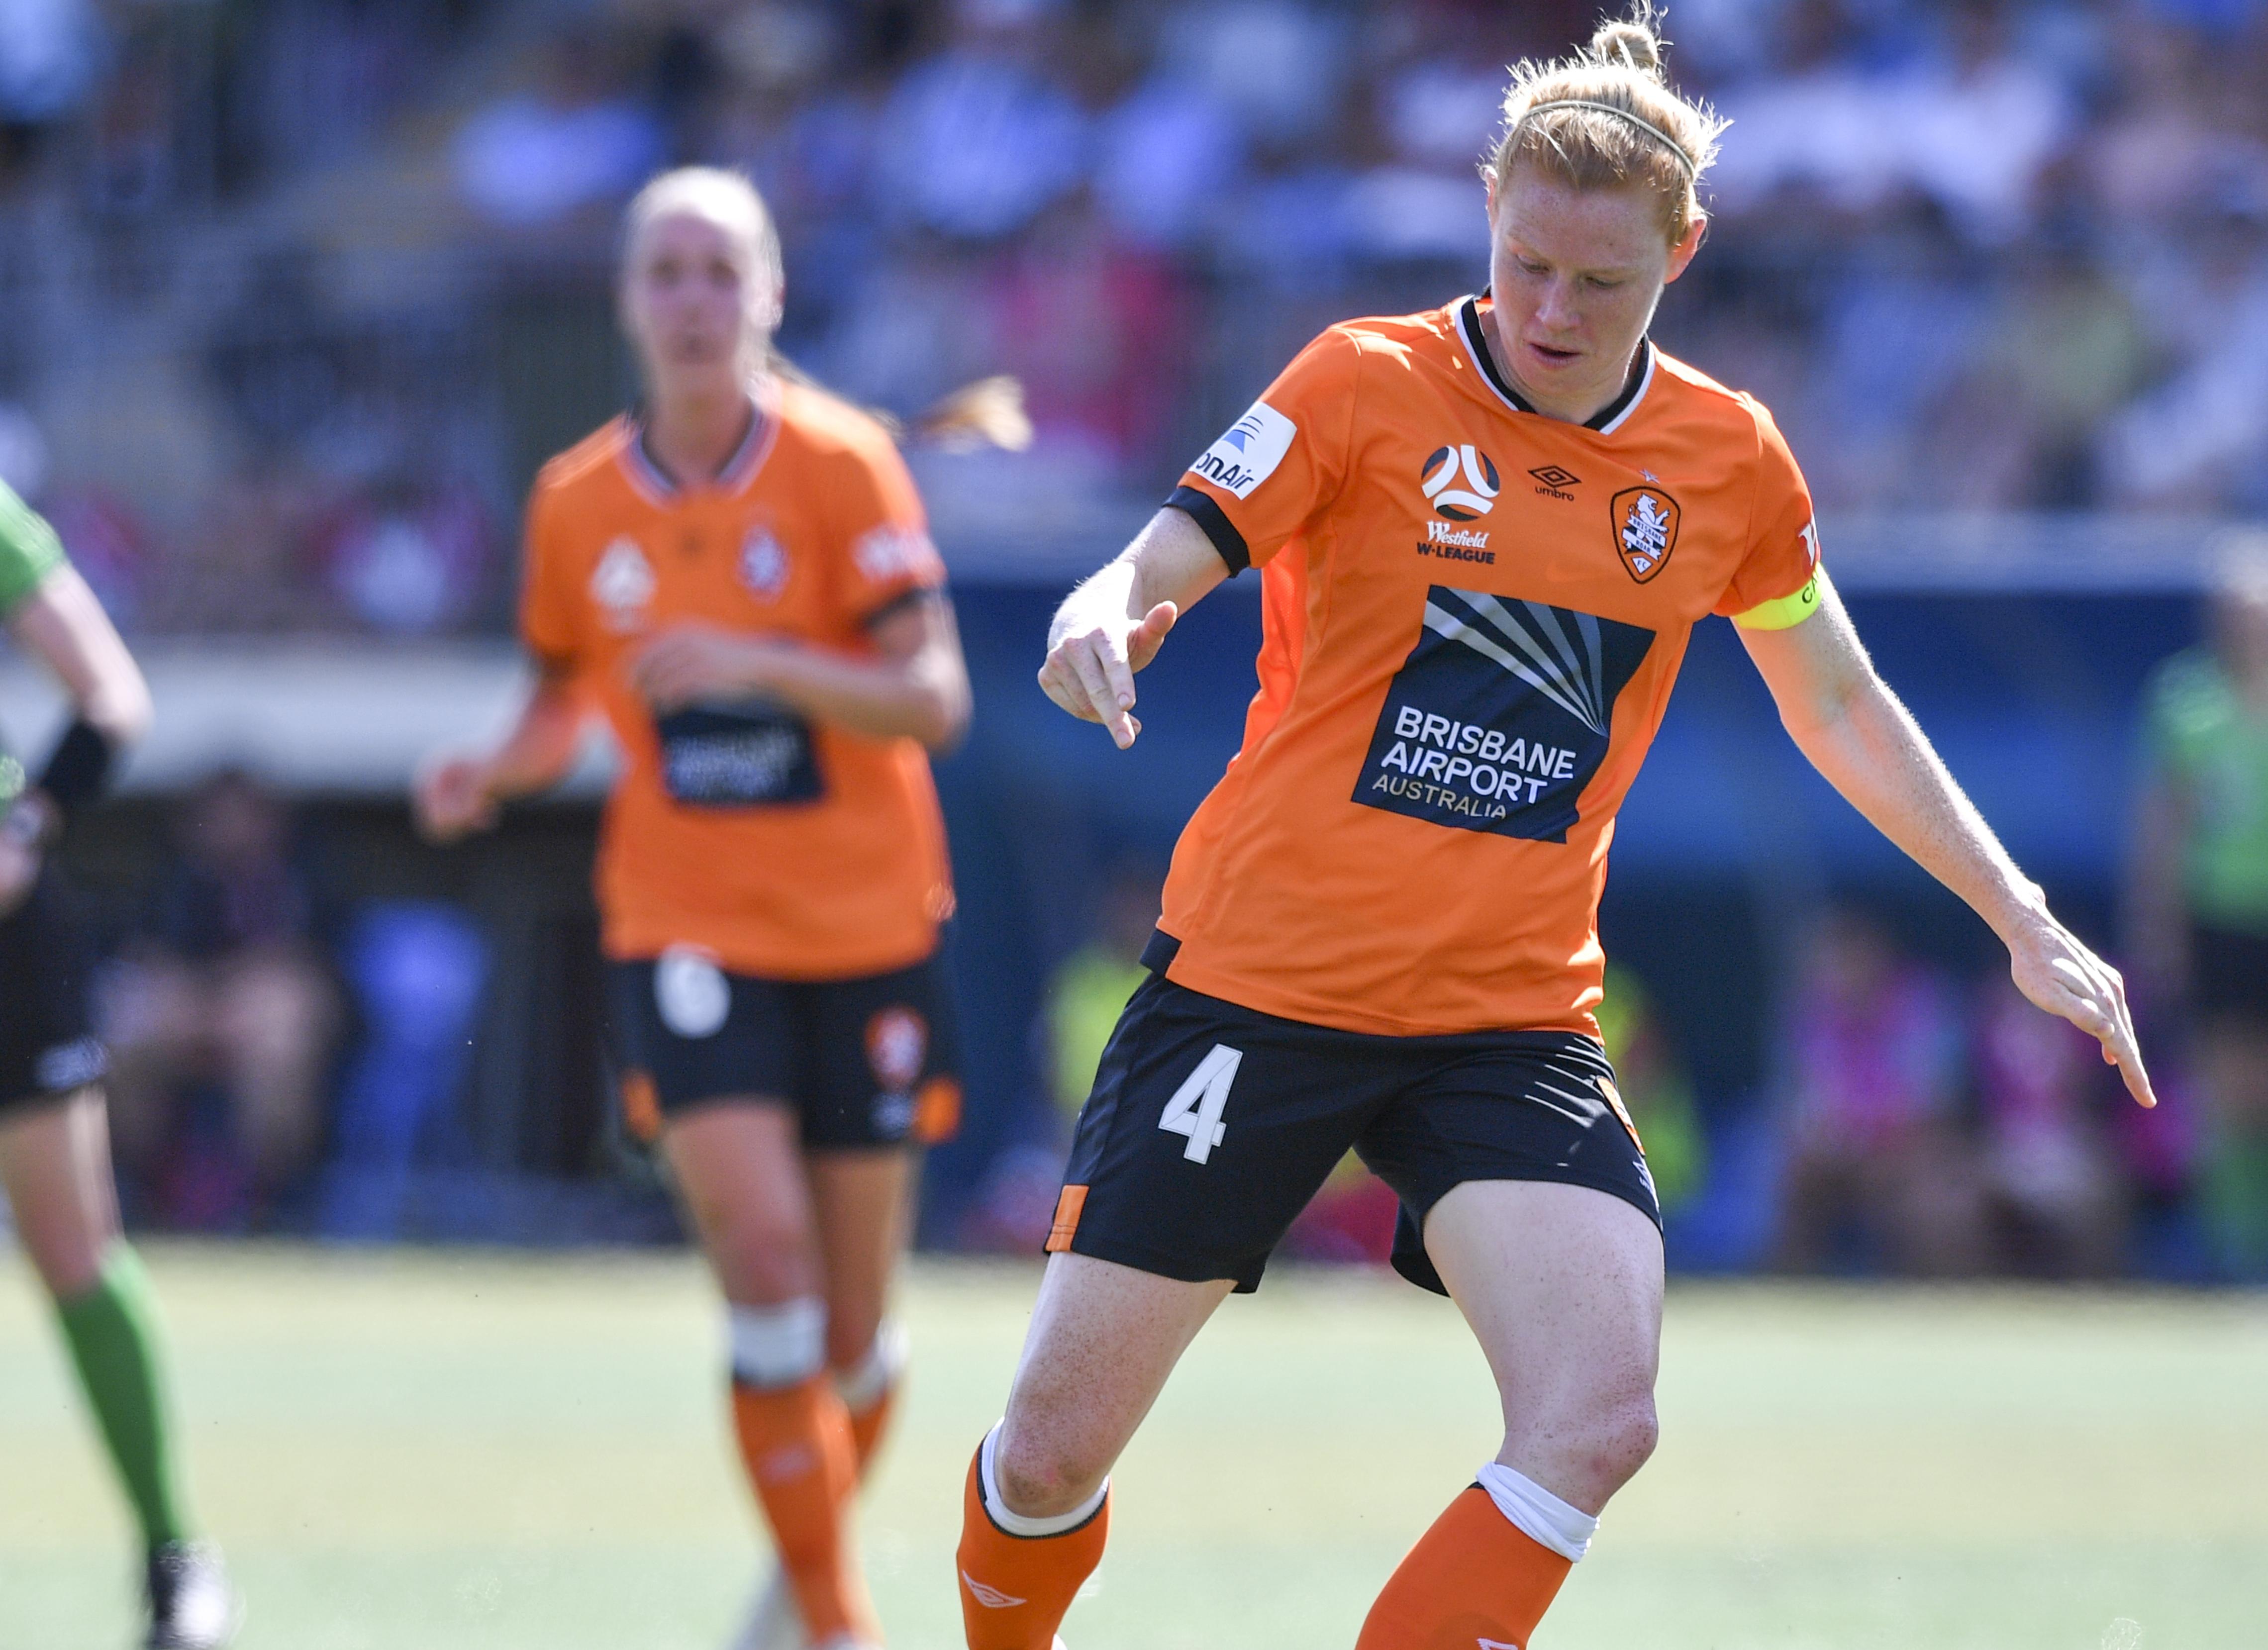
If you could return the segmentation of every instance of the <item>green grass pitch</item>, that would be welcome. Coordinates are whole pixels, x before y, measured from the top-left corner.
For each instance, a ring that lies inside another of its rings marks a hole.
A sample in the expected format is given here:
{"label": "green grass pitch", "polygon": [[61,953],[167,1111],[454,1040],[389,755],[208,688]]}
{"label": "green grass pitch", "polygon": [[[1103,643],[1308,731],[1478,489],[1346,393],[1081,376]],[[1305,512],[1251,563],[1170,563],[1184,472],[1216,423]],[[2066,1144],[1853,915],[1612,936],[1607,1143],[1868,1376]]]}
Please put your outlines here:
{"label": "green grass pitch", "polygon": [[[2268,1643],[2268,1298],[1685,1285],[1669,1302],[1659,1456],[1617,1503],[1539,1639],[1539,1650],[2256,1650]],[[725,1447],[717,1315],[696,1263],[682,1256],[515,1256],[158,1246],[149,1255],[174,1352],[195,1496],[251,1596],[243,1650],[718,1650],[755,1574],[760,1540]],[[1289,1271],[1221,1310],[1120,1468],[1111,1554],[1065,1627],[1074,1650],[1344,1650],[1397,1555],[1494,1447],[1494,1400],[1480,1359],[1448,1306],[1388,1279]],[[131,1641],[125,1522],[78,1412],[44,1307],[19,1260],[0,1256],[0,1650],[116,1650]],[[917,1360],[900,1430],[865,1507],[864,1534],[880,1603],[902,1650],[958,1646],[951,1559],[967,1455],[999,1407],[1036,1278],[1030,1267],[918,1264],[904,1293]]]}

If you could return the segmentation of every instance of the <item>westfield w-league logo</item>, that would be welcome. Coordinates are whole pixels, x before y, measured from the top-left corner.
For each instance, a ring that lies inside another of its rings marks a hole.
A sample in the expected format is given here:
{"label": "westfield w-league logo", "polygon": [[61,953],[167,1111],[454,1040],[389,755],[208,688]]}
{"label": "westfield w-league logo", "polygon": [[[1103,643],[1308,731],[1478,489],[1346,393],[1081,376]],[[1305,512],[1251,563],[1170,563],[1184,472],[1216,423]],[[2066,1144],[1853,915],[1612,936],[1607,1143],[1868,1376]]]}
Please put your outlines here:
{"label": "westfield w-league logo", "polygon": [[1440,447],[1427,459],[1421,473],[1423,491],[1437,514],[1450,520],[1465,521],[1489,513],[1500,490],[1500,476],[1491,457],[1469,445]]}

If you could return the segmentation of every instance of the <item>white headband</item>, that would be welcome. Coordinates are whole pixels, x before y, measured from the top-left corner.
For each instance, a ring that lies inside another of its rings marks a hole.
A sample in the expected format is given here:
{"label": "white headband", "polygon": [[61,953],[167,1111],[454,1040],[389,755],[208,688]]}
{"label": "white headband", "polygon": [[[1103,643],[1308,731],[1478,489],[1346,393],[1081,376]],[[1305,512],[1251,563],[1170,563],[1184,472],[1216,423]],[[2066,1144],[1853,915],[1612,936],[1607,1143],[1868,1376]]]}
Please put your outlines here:
{"label": "white headband", "polygon": [[1653,136],[1668,147],[1690,178],[1697,176],[1697,171],[1694,158],[1670,136],[1637,114],[1612,104],[1588,99],[1569,99],[1534,104],[1522,113],[1507,138],[1517,135],[1520,128],[1533,115],[1557,109],[1579,108],[1609,114],[1628,122]]}

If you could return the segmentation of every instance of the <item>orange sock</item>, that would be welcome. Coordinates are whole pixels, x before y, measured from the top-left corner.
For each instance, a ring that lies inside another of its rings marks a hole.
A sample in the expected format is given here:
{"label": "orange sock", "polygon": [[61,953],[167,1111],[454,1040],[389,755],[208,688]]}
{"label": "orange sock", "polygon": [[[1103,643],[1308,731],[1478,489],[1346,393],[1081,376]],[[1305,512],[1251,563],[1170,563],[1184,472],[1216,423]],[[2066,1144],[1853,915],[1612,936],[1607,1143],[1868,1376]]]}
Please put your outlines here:
{"label": "orange sock", "polygon": [[1018,1535],[1002,1527],[1001,1519],[1023,1523],[986,1494],[983,1468],[990,1437],[971,1466],[965,1492],[964,1528],[956,1556],[967,1643],[970,1650],[1052,1650],[1057,1628],[1082,1584],[1100,1563],[1107,1538],[1109,1509],[1107,1482],[1093,1511],[1060,1533]]}
{"label": "orange sock", "polygon": [[733,1391],[736,1428],[751,1484],[775,1535],[780,1556],[811,1643],[819,1646],[846,1632],[879,1645],[879,1624],[847,1533],[846,1513],[856,1482],[850,1424],[833,1382],[821,1373],[790,1387],[761,1389],[736,1381]]}
{"label": "orange sock", "polygon": [[1405,1557],[1374,1602],[1361,1630],[1355,1650],[1525,1650],[1530,1636],[1572,1568],[1571,1559],[1543,1545],[1512,1522],[1486,1491],[1476,1484],[1458,1497]]}

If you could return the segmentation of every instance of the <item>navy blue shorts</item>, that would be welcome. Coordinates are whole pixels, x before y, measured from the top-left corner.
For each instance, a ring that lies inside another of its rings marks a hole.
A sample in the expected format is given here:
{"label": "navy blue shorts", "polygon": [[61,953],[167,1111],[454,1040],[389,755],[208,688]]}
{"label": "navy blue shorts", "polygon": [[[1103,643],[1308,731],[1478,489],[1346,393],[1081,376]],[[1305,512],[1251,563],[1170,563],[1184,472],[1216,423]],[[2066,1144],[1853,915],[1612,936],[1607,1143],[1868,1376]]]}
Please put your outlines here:
{"label": "navy blue shorts", "polygon": [[909,968],[871,976],[822,982],[781,981],[725,972],[703,953],[678,948],[652,960],[615,961],[608,965],[609,1026],[627,1125],[642,1140],[657,1137],[665,1119],[707,1103],[746,1097],[785,1103],[798,1113],[802,1145],[810,1149],[860,1149],[935,1142],[953,1134],[961,1106],[960,1068],[950,988],[941,954]]}
{"label": "navy blue shorts", "polygon": [[103,1047],[92,1032],[87,1007],[92,947],[52,869],[44,870],[21,904],[0,920],[0,1112],[60,1099],[103,1077],[107,1063]]}
{"label": "navy blue shorts", "polygon": [[1080,1114],[1049,1250],[1079,1253],[1184,1281],[1233,1279],[1239,1293],[1256,1288],[1270,1251],[1351,1147],[1402,1199],[1393,1263],[1413,1284],[1447,1293],[1422,1244],[1423,1222],[1435,1203],[1458,1184],[1475,1180],[1547,1181],[1589,1187],[1627,1200],[1660,1226],[1659,1198],[1602,1046],[1590,1037],[1558,1031],[1497,1031],[1398,1037],[1339,1030],[1277,1017],[1194,991],[1152,973],[1130,999],[1101,1059],[1093,1093]]}

